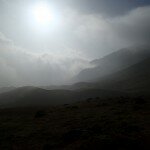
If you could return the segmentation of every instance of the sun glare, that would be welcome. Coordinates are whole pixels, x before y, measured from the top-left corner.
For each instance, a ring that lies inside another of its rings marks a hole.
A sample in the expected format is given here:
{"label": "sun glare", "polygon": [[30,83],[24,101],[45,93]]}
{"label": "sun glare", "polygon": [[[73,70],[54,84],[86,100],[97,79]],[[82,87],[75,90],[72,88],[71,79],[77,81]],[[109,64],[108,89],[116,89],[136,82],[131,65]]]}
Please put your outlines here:
{"label": "sun glare", "polygon": [[38,23],[44,25],[42,24],[47,24],[51,22],[52,20],[52,14],[48,5],[44,3],[40,3],[33,8],[33,13],[34,17]]}
{"label": "sun glare", "polygon": [[28,14],[29,22],[34,32],[35,29],[36,33],[44,33],[44,34],[49,32],[49,31],[53,32],[51,31],[58,31],[59,28],[60,30],[62,23],[62,18],[63,18],[61,14],[59,12],[55,5],[51,4],[53,3],[43,2],[38,2],[37,4],[33,3],[33,6],[32,4],[30,8],[29,6],[29,12]]}

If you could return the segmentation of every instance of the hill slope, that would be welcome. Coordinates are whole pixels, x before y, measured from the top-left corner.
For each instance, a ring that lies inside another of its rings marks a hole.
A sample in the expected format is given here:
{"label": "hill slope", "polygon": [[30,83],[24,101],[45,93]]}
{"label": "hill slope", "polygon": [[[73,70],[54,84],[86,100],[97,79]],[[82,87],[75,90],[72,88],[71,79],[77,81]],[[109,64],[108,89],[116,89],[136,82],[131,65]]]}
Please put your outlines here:
{"label": "hill slope", "polygon": [[85,100],[89,98],[99,97],[103,98],[116,97],[123,95],[126,95],[126,93],[112,90],[107,90],[97,89],[84,89],[72,91],[68,90],[47,90],[39,88],[33,87],[23,87],[11,91],[0,94],[0,103],[1,107],[16,107],[23,106],[21,107],[30,106],[44,106],[57,105],[77,102],[78,101]]}
{"label": "hill slope", "polygon": [[15,89],[15,87],[1,87],[0,90],[0,94],[6,92],[10,91]]}
{"label": "hill slope", "polygon": [[105,150],[109,149],[122,150],[149,150],[150,146],[149,141],[150,138],[149,121],[150,106],[149,99],[145,99],[137,97],[131,99],[127,97],[119,97],[121,98],[107,99],[109,100],[103,99],[88,101],[77,103],[73,105],[69,105],[53,107],[23,108],[0,109],[0,150],[10,150],[14,149],[19,150],[92,150],[90,149],[99,150]]}
{"label": "hill slope", "polygon": [[75,77],[75,81],[80,82],[80,81],[84,82],[83,81],[87,82],[88,81],[92,81],[98,78],[103,77],[110,74],[120,71],[129,67],[137,63],[138,63],[147,58],[150,57],[150,50],[149,48],[145,48],[141,47],[139,48],[123,49],[115,52],[108,55],[103,58],[96,60],[92,61],[91,63],[96,65],[96,67],[92,68],[88,68],[82,71]]}
{"label": "hill slope", "polygon": [[145,90],[149,90],[150,88],[150,72],[149,68],[150,64],[150,58],[149,58],[145,60],[126,69],[122,71],[120,71],[116,73],[112,74],[102,78],[99,78],[98,80],[100,87],[111,89],[117,89],[131,91],[129,90],[133,91],[140,90],[140,91]]}

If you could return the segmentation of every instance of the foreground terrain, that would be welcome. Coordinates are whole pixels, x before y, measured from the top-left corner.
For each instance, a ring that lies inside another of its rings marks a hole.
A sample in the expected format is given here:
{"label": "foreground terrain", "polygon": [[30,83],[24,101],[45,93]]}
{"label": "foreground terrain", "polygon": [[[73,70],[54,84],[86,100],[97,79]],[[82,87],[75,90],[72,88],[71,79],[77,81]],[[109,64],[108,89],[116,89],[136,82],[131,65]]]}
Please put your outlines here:
{"label": "foreground terrain", "polygon": [[149,68],[150,64],[150,55],[149,48],[143,51],[135,50],[121,50],[101,59],[91,62],[98,65],[94,68],[84,69],[74,80],[81,81],[71,85],[36,87],[29,86],[25,87],[10,87],[0,88],[0,150],[92,150],[90,149],[99,150],[113,149],[118,150],[150,150],[150,123],[149,119],[150,113],[150,72]]}
{"label": "foreground terrain", "polygon": [[60,106],[39,107],[13,108],[6,108],[0,110],[0,149],[3,150],[89,150],[93,149],[96,150],[103,149],[129,150],[145,149],[145,150],[150,148],[149,142],[150,136],[149,125],[149,117],[150,111],[149,99],[141,96],[136,97],[119,97],[106,99],[102,99],[98,97],[94,98],[89,98],[84,101],[71,104],[67,104]]}

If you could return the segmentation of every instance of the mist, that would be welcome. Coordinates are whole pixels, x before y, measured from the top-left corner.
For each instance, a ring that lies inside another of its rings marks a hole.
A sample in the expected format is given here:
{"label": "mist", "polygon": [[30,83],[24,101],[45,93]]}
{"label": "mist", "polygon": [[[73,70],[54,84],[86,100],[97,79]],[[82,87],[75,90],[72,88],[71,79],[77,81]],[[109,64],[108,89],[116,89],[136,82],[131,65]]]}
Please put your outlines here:
{"label": "mist", "polygon": [[149,121],[150,107],[150,0],[0,0],[0,150],[93,150],[105,150],[109,149],[122,150],[146,150],[150,149],[150,127]]}
{"label": "mist", "polygon": [[[0,69],[1,67],[0,76],[0,86],[23,86],[28,85],[41,86],[67,84],[72,83],[72,79],[85,68],[96,67],[91,62],[92,60],[101,58],[113,52],[123,48],[136,47],[143,45],[149,46],[150,32],[150,7],[147,2],[134,5],[133,3],[130,5],[125,2],[125,9],[121,11],[122,5],[121,3],[120,8],[117,12],[116,10],[115,2],[111,7],[109,1],[106,2],[102,1],[100,3],[101,9],[96,8],[100,1],[93,1],[92,6],[90,1],[79,3],[81,2],[65,1],[59,2],[57,1],[53,2],[46,1],[53,8],[55,20],[51,24],[50,26],[41,27],[33,23],[31,16],[28,18],[30,6],[39,1],[28,2],[30,1],[18,1],[2,0],[1,3],[0,17],[1,21],[0,28]],[[84,7],[86,3],[88,7]],[[111,8],[109,12],[107,8]]]}

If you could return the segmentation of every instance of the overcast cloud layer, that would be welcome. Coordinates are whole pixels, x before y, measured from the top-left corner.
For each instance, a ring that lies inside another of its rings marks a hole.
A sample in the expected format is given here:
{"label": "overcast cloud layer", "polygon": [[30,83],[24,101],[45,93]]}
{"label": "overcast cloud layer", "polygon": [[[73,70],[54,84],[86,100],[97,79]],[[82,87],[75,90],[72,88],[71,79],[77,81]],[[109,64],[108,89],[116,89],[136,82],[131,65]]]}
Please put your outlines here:
{"label": "overcast cloud layer", "polygon": [[[119,49],[126,47],[142,45],[149,45],[150,41],[150,6],[144,6],[149,2],[142,3],[138,6],[134,4],[129,5],[128,2],[122,12],[118,5],[118,11],[115,11],[116,5],[111,7],[109,0],[107,4],[101,1],[101,5],[96,0],[90,4],[91,1],[87,1],[90,5],[85,6],[83,1],[82,3],[70,1],[69,0],[53,3],[53,7],[58,16],[58,22],[52,23],[50,28],[48,25],[46,32],[38,27],[34,28],[32,21],[27,17],[28,15],[29,1],[24,1],[14,0],[13,2],[9,0],[1,0],[0,27],[0,86],[11,86],[34,85],[39,86],[39,85],[62,84],[66,83],[66,81],[74,76],[81,70],[86,67],[91,67],[88,60],[99,58]],[[112,8],[107,11],[108,7]],[[94,12],[92,8],[96,8]],[[102,9],[107,8],[106,11]]]}

